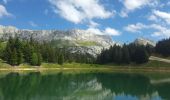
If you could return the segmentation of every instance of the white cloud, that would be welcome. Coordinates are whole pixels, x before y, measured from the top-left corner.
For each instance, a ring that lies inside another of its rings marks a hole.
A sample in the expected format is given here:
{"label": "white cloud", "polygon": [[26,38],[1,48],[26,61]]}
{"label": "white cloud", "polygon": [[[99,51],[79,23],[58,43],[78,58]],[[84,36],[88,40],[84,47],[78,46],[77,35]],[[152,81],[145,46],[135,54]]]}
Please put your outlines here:
{"label": "white cloud", "polygon": [[136,23],[138,24],[133,24],[129,25],[123,29],[127,30],[126,31],[134,33],[137,32],[141,32],[143,30],[150,29],[148,30],[153,30],[153,34],[152,32],[151,36],[158,37],[170,37],[170,29],[166,27],[156,24],[147,25],[140,23]]}
{"label": "white cloud", "polygon": [[99,3],[99,0],[49,0],[49,2],[53,5],[54,11],[57,15],[58,14],[67,20],[77,24],[80,23],[84,22],[85,21],[90,21],[94,19],[94,18],[103,19],[111,17],[114,14],[111,12],[106,10],[103,5]]}
{"label": "white cloud", "polygon": [[124,5],[127,10],[133,11],[133,10],[141,8],[141,7],[146,5],[151,2],[149,1],[151,0],[124,0]]}
{"label": "white cloud", "polygon": [[123,17],[128,17],[128,12],[124,10],[123,9],[120,13],[120,16]]}
{"label": "white cloud", "polygon": [[31,21],[28,23],[33,27],[37,27],[38,26],[35,22]]}
{"label": "white cloud", "polygon": [[6,9],[3,5],[0,5],[0,18],[4,17],[5,16],[11,16],[11,15]]}
{"label": "white cloud", "polygon": [[152,15],[148,17],[148,20],[154,21],[158,21],[158,18],[154,15]]}
{"label": "white cloud", "polygon": [[109,27],[104,30],[101,30],[97,28],[93,28],[91,26],[88,30],[87,28],[87,31],[95,34],[101,35],[105,35],[118,36],[122,33],[117,30],[113,28],[111,28]]}
{"label": "white cloud", "polygon": [[2,0],[4,4],[6,4],[12,0]]}
{"label": "white cloud", "polygon": [[110,29],[109,27],[105,29],[104,33],[110,35],[115,36],[119,36],[121,34],[118,30],[111,28]]}
{"label": "white cloud", "polygon": [[139,32],[140,32],[141,29],[146,28],[146,25],[145,25],[141,23],[136,23],[138,24],[133,24],[129,25],[124,28],[126,31],[134,33]]}
{"label": "white cloud", "polygon": [[8,1],[7,0],[3,0],[3,1],[6,5]]}
{"label": "white cloud", "polygon": [[102,31],[97,28],[93,28],[91,27],[87,29],[87,31],[95,34],[102,35],[104,34]]}
{"label": "white cloud", "polygon": [[93,21],[90,21],[89,23],[89,27],[96,27],[101,26],[99,24]]}
{"label": "white cloud", "polygon": [[153,11],[153,15],[151,16],[155,16],[158,17],[163,20],[168,24],[170,24],[170,13],[164,12],[158,10],[154,10],[156,11]]}
{"label": "white cloud", "polygon": [[166,4],[169,6],[170,6],[170,1]]}
{"label": "white cloud", "polygon": [[141,8],[146,6],[150,6],[154,7],[154,6],[158,5],[158,0],[118,0],[123,3],[124,7],[121,12],[120,15],[120,16],[125,17],[127,17],[129,12],[132,12],[136,10],[137,9],[141,9]]}
{"label": "white cloud", "polygon": [[158,30],[152,34],[152,36],[157,37],[170,37],[170,29],[166,27],[160,26],[162,25],[153,24],[149,26],[151,27],[149,28],[154,28],[152,29]]}

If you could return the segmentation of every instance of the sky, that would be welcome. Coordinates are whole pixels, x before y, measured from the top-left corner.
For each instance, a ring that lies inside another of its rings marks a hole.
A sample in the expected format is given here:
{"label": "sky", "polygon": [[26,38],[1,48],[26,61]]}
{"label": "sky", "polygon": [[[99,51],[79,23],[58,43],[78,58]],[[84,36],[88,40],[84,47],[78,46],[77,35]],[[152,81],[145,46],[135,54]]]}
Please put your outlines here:
{"label": "sky", "polygon": [[14,26],[20,29],[44,30],[49,30],[53,29],[62,30],[79,29],[86,30],[95,34],[106,35],[110,35],[113,39],[115,41],[121,42],[125,43],[130,42],[139,37],[145,38],[156,41],[166,38],[170,37],[170,0],[0,0],[0,25],[7,26]]}

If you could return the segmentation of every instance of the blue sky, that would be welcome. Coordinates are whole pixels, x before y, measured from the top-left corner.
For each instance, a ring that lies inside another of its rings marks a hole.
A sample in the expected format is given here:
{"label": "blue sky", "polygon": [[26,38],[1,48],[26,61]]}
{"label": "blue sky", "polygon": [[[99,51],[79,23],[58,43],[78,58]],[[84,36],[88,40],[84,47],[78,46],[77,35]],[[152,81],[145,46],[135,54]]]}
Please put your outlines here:
{"label": "blue sky", "polygon": [[81,29],[86,30],[92,32],[96,34],[100,34],[104,35],[107,34],[112,36],[114,41],[127,42],[133,41],[136,37],[142,37],[157,41],[163,38],[168,38],[170,35],[170,0],[0,0],[0,25],[9,26],[14,26],[20,29],[46,30],[55,29],[62,30],[77,29]]}

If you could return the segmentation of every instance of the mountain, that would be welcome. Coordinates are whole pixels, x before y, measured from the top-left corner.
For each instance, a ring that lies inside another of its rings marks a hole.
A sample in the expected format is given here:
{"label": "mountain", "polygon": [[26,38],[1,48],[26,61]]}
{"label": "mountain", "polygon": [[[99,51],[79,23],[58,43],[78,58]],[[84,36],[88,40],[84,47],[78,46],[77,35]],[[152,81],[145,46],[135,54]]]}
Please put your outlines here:
{"label": "mountain", "polygon": [[154,47],[156,46],[156,43],[155,42],[148,39],[142,38],[137,38],[134,42],[135,44],[140,45],[146,45],[144,46],[149,45],[150,45]]}
{"label": "mountain", "polygon": [[96,57],[101,51],[103,49],[109,48],[111,46],[115,44],[117,44],[112,40],[111,36],[105,35],[98,35],[88,31],[84,30],[70,30],[66,31],[54,30],[35,30],[19,29],[15,27],[11,26],[0,26],[0,38],[4,40],[7,40],[11,35],[12,37],[16,36],[20,37],[20,38],[25,40],[30,38],[31,37],[40,42],[45,41],[52,41],[53,45],[59,47],[67,47],[70,52],[74,53],[76,52],[85,54],[87,53]]}

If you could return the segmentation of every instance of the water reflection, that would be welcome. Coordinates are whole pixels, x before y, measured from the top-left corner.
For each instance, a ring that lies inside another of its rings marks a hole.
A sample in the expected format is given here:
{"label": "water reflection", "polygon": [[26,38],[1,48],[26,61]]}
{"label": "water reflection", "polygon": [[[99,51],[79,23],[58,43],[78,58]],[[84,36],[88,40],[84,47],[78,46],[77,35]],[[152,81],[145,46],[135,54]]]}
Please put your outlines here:
{"label": "water reflection", "polygon": [[115,73],[111,74],[105,73],[100,73],[78,74],[65,74],[59,73],[51,75],[42,75],[39,73],[32,73],[25,75],[20,75],[16,73],[11,73],[0,79],[0,100],[163,100],[170,100],[170,83],[166,82],[153,84],[148,77],[142,75],[136,74],[125,74]]}

